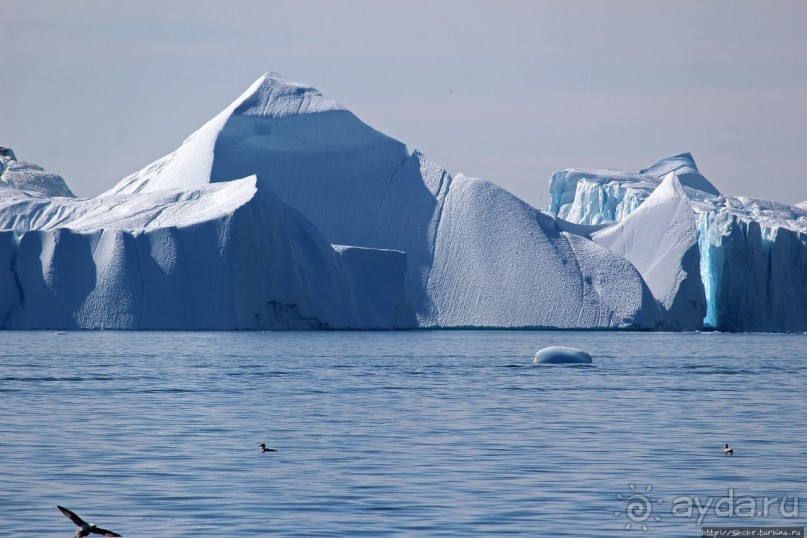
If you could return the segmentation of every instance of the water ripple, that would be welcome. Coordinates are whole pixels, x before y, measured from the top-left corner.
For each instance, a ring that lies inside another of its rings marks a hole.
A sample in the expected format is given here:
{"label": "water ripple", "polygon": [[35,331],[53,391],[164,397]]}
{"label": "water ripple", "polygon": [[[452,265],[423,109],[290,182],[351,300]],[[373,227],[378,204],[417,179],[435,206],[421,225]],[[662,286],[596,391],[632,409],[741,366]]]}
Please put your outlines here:
{"label": "water ripple", "polygon": [[[47,333],[0,333],[0,388],[4,421],[0,430],[0,505],[4,536],[68,535],[71,525],[54,507],[60,503],[122,534],[150,537],[197,536],[624,536],[627,517],[612,515],[624,506],[616,497],[634,483],[668,500],[681,495],[719,495],[731,488],[744,495],[797,496],[807,481],[807,402],[802,396],[807,374],[807,358],[793,351],[807,348],[806,335],[760,335],[518,331],[434,331],[390,333],[132,333],[103,331],[70,333],[58,339]],[[532,367],[534,352],[549,345],[569,345],[592,351],[596,367]],[[648,536],[692,536],[700,534],[694,520],[671,516],[667,503],[660,522],[652,524]],[[776,515],[756,520],[713,520],[709,523],[783,525],[792,522]],[[721,448],[726,441],[736,448],[735,457],[724,457]],[[260,454],[260,441],[278,449],[276,453]]]}

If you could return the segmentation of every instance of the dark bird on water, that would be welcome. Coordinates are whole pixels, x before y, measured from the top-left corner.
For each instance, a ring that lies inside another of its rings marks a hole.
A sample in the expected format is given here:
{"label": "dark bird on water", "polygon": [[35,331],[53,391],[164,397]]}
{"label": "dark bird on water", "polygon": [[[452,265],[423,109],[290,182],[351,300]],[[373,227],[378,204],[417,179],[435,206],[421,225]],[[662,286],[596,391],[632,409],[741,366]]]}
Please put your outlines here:
{"label": "dark bird on water", "polygon": [[273,448],[267,448],[265,444],[266,443],[262,443],[259,445],[261,449],[261,453],[272,452],[277,452],[277,450]]}
{"label": "dark bird on water", "polygon": [[121,537],[121,535],[111,531],[98,527],[94,524],[88,523],[81,518],[69,509],[57,505],[58,509],[76,525],[79,527],[75,534],[75,538],[87,538],[91,533],[111,537]]}
{"label": "dark bird on water", "polygon": [[725,455],[732,454],[733,456],[733,448],[729,447],[729,446],[726,442],[724,450],[723,451]]}
{"label": "dark bird on water", "polygon": [[449,94],[453,94],[454,92],[454,90],[453,89],[449,89],[447,90]]}

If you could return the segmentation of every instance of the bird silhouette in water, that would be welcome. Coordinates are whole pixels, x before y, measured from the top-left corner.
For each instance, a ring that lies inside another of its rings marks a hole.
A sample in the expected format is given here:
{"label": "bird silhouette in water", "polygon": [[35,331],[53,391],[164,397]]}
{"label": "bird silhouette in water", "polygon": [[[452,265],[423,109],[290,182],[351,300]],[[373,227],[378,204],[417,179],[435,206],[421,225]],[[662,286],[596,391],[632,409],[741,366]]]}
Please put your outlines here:
{"label": "bird silhouette in water", "polygon": [[449,89],[447,90],[449,94],[454,94],[454,90],[453,89]]}
{"label": "bird silhouette in water", "polygon": [[265,444],[266,443],[262,443],[259,445],[261,449],[261,453],[272,452],[277,452],[277,450],[273,448],[267,448]]}
{"label": "bird silhouette in water", "polygon": [[730,447],[729,444],[726,443],[724,448],[723,451],[724,455],[733,455],[733,448]]}
{"label": "bird silhouette in water", "polygon": [[85,521],[72,511],[64,507],[57,505],[58,509],[78,527],[74,538],[85,538],[92,534],[96,534],[111,537],[121,537],[121,535],[111,531],[98,527],[94,524],[89,523]]}

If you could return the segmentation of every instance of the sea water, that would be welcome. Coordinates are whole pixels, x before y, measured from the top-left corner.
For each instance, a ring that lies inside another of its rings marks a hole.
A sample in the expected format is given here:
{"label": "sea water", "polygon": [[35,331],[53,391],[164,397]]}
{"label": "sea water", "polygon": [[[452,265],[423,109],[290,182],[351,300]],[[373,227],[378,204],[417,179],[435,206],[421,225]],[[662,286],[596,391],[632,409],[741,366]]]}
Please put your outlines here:
{"label": "sea water", "polygon": [[[55,509],[58,504],[125,536],[627,536],[700,536],[699,525],[803,525],[807,519],[807,340],[806,335],[473,331],[241,333],[97,332],[0,332],[0,536],[71,536],[76,528]],[[594,366],[533,366],[534,352],[550,344],[578,347],[594,356]],[[261,455],[261,441],[279,450]],[[722,454],[725,442],[735,448],[733,457]],[[762,511],[765,498],[778,499]],[[698,512],[711,499],[712,509]]]}

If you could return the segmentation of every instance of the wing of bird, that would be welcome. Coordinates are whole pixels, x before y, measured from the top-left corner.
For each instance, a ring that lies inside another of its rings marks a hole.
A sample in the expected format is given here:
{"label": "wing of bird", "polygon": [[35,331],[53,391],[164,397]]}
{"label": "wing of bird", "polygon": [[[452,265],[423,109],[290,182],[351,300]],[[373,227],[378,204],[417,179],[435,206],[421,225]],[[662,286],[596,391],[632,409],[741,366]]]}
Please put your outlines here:
{"label": "wing of bird", "polygon": [[116,533],[102,528],[96,527],[92,530],[93,533],[109,537],[120,537],[122,536]]}
{"label": "wing of bird", "polygon": [[70,510],[64,507],[57,505],[57,508],[76,525],[80,527],[86,525],[86,522],[83,520],[76,514]]}

